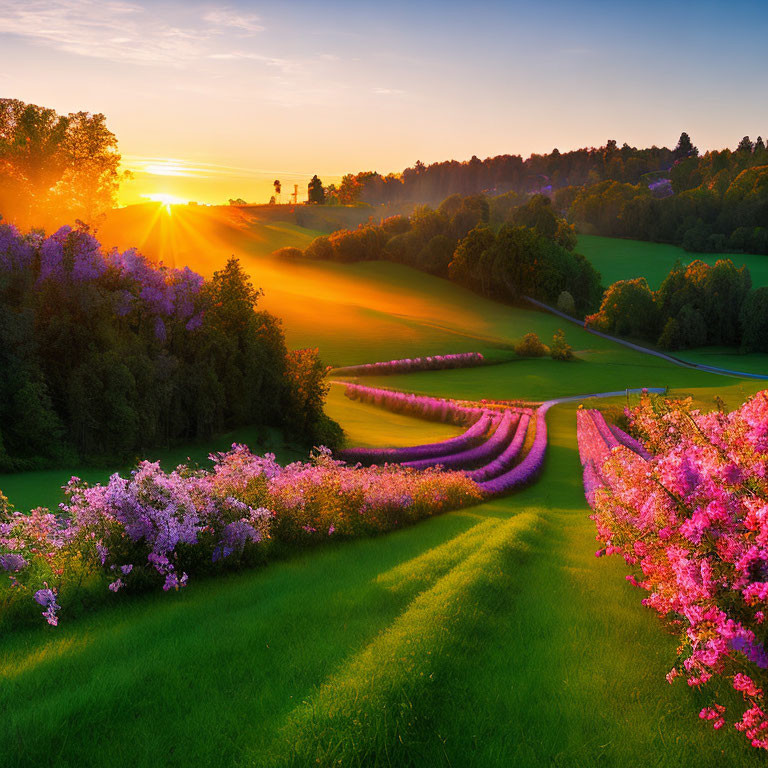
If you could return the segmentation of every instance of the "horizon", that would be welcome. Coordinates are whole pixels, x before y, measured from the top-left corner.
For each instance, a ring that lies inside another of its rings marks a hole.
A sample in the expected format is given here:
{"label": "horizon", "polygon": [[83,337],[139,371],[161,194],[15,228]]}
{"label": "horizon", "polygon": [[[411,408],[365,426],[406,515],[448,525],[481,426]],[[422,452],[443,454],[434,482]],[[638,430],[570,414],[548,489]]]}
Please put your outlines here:
{"label": "horizon", "polygon": [[367,4],[336,2],[318,7],[303,1],[278,9],[247,2],[187,4],[77,0],[18,3],[0,0],[0,80],[7,95],[64,112],[104,113],[134,180],[122,183],[119,200],[122,205],[158,198],[220,204],[233,197],[266,204],[276,177],[283,183],[283,203],[299,183],[299,200],[306,199],[306,183],[316,173],[325,184],[338,182],[343,174],[369,170],[398,173],[418,160],[426,163],[519,153],[521,157],[602,145],[610,138],[636,147],[673,146],[682,130],[702,149],[734,148],[742,135],[768,135],[768,105],[750,97],[754,80],[768,61],[762,41],[768,28],[757,2],[681,4],[670,10],[658,2],[610,4],[596,0],[576,6],[557,0],[542,4],[486,2],[470,8],[449,1],[437,13],[426,4],[392,3],[382,12]]}

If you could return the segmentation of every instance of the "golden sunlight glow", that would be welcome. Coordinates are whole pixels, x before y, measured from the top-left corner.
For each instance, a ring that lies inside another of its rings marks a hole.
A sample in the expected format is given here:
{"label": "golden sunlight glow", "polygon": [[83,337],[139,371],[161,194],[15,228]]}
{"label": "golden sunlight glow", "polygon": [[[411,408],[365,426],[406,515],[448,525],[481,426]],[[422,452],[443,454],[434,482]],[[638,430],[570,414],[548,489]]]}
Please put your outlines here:
{"label": "golden sunlight glow", "polygon": [[141,195],[141,196],[154,202],[158,202],[165,206],[166,212],[170,215],[172,205],[186,204],[186,200],[174,195],[166,193],[153,193]]}
{"label": "golden sunlight glow", "polygon": [[202,172],[201,169],[191,168],[172,161],[162,161],[145,165],[141,170],[146,173],[151,175],[189,177],[194,176],[199,172]]}

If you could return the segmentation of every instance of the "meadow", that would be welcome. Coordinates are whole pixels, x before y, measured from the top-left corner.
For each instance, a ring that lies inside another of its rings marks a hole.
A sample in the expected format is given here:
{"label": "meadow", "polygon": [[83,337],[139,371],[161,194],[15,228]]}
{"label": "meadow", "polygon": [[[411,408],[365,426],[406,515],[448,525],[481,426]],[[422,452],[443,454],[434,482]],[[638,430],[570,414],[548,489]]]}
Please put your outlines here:
{"label": "meadow", "polygon": [[752,285],[756,287],[768,285],[768,259],[765,255],[736,253],[699,253],[687,251],[678,246],[637,240],[606,237],[594,235],[578,235],[577,250],[588,258],[600,273],[606,286],[616,281],[641,277],[645,277],[652,290],[657,289],[677,260],[686,265],[695,260],[700,260],[713,265],[718,259],[731,259],[737,267],[746,265],[752,277]]}
{"label": "meadow", "polygon": [[[676,644],[640,602],[619,561],[594,558],[595,532],[584,497],[576,440],[576,403],[553,407],[547,418],[549,442],[543,473],[536,483],[516,494],[432,518],[391,534],[304,551],[260,569],[198,581],[174,595],[116,596],[96,612],[53,628],[18,629],[4,636],[0,666],[0,741],[6,766],[59,765],[136,765],[519,766],[759,765],[764,759],[734,731],[716,733],[697,719],[699,692],[664,681]],[[252,238],[253,224],[191,221],[159,211],[176,258],[209,275],[233,252],[265,292],[262,305],[282,315],[289,346],[317,345],[325,362],[337,366],[435,354],[478,352],[509,361],[482,367],[365,377],[365,384],[460,399],[543,399],[643,387],[666,387],[710,407],[716,395],[733,408],[762,386],[759,382],[692,371],[600,339],[572,325],[564,329],[578,359],[571,363],[542,359],[510,359],[510,346],[531,330],[547,341],[562,323],[548,314],[494,303],[450,283],[392,264],[283,263],[269,258],[269,251],[313,236],[283,224]],[[454,438],[462,428],[413,418],[350,400],[339,383],[332,384],[326,411],[345,428],[349,446],[401,446]],[[75,468],[0,477],[0,488],[21,508],[58,501],[58,487]],[[297,452],[277,434],[236,433],[207,446],[183,446],[158,454],[169,466],[188,454],[197,459],[237,438],[291,460]],[[144,243],[165,259],[171,246],[149,236]],[[78,475],[100,481],[108,470],[79,468]],[[624,405],[625,398],[594,402],[595,407]]]}

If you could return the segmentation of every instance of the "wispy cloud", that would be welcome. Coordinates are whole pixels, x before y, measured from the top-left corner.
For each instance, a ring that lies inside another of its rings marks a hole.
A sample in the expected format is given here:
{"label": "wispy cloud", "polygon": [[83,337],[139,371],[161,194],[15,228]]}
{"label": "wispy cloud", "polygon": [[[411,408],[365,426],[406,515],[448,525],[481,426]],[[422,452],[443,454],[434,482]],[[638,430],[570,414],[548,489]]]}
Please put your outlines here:
{"label": "wispy cloud", "polygon": [[221,8],[210,11],[203,16],[204,21],[208,22],[216,28],[233,29],[246,34],[252,34],[264,31],[264,27],[260,25],[258,16],[250,14],[242,14],[227,8]]}
{"label": "wispy cloud", "polygon": [[389,96],[393,96],[404,95],[406,91],[399,89],[378,87],[374,88],[372,92],[377,95]]}
{"label": "wispy cloud", "polygon": [[226,48],[226,36],[248,37],[264,30],[254,15],[236,13],[227,7],[208,9],[202,16],[187,9],[183,14],[167,12],[160,6],[145,7],[139,3],[111,0],[0,0],[0,35],[12,35],[29,39],[65,52],[91,57],[138,64],[161,64],[182,65]]}

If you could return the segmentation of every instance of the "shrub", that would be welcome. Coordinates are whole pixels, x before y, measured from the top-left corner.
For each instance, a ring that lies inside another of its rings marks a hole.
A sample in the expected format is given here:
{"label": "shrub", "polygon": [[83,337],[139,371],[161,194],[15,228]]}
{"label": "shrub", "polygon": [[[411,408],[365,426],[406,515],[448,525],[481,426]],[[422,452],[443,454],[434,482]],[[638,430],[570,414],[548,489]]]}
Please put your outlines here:
{"label": "shrub", "polygon": [[558,329],[553,336],[550,348],[550,352],[552,360],[566,361],[570,361],[574,359],[572,348],[566,341],[565,334],[562,329]]}
{"label": "shrub", "polygon": [[541,357],[546,355],[549,350],[541,341],[536,333],[530,332],[525,335],[519,343],[515,345],[514,350],[517,356],[522,357]]}
{"label": "shrub", "polygon": [[288,246],[276,250],[271,254],[273,258],[288,261],[294,261],[303,257],[304,253],[301,249]]}

